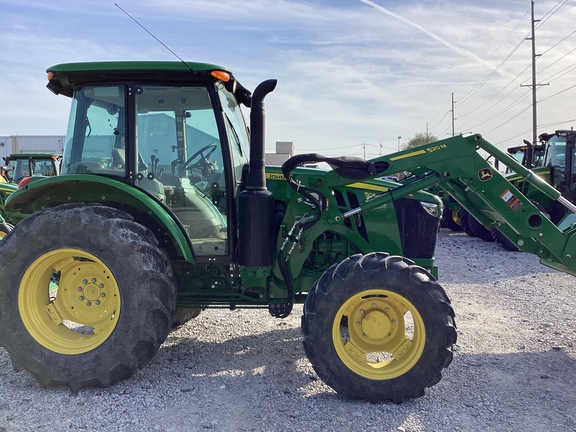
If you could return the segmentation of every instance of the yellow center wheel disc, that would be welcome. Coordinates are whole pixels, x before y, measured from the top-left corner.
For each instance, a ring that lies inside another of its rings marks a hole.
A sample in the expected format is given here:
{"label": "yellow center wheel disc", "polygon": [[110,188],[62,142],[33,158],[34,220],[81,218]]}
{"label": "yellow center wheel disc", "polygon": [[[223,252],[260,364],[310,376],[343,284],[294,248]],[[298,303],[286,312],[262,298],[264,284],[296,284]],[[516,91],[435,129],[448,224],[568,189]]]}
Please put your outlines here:
{"label": "yellow center wheel disc", "polygon": [[121,299],[119,287],[110,269],[100,260],[91,254],[80,250],[66,248],[47,252],[32,262],[22,277],[18,294],[18,307],[24,325],[30,334],[40,345],[54,352],[71,355],[85,353],[96,348],[106,341],[115,329],[120,315]]}
{"label": "yellow center wheel disc", "polygon": [[350,297],[337,311],[332,328],[332,336],[335,349],[342,362],[355,373],[369,379],[383,380],[395,378],[411,370],[422,356],[426,339],[424,321],[415,306],[404,297],[392,291],[374,289],[364,291]]}

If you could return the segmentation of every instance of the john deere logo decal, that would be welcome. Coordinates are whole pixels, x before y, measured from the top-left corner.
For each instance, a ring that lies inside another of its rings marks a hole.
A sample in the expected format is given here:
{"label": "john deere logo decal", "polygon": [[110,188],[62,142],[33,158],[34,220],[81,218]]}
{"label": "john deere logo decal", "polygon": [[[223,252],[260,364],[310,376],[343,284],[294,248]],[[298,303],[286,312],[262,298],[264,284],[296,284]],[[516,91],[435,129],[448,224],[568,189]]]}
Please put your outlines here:
{"label": "john deere logo decal", "polygon": [[486,181],[490,180],[493,176],[492,172],[490,168],[484,168],[478,172],[478,176],[481,182],[482,181]]}

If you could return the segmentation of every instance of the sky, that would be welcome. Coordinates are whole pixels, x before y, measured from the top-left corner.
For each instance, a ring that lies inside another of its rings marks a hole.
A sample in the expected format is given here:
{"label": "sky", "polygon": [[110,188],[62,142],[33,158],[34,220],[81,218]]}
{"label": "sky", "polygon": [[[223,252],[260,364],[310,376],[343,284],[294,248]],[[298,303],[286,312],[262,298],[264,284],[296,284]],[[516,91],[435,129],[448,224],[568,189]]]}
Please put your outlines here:
{"label": "sky", "polygon": [[[531,36],[530,0],[294,0],[116,0],[117,4],[182,59],[218,64],[229,68],[244,86],[253,90],[263,79],[278,78],[277,89],[266,97],[266,150],[273,153],[276,141],[293,141],[296,153],[318,152],[327,156],[350,155],[369,158],[395,151],[417,134],[427,132],[441,139],[457,134],[479,133],[492,143],[504,149],[532,139]],[[0,0],[0,135],[65,135],[70,101],[64,96],[55,96],[46,89],[46,68],[57,63],[111,60],[178,60],[111,1],[103,0]],[[537,134],[576,126],[576,0],[535,0],[537,71]]]}

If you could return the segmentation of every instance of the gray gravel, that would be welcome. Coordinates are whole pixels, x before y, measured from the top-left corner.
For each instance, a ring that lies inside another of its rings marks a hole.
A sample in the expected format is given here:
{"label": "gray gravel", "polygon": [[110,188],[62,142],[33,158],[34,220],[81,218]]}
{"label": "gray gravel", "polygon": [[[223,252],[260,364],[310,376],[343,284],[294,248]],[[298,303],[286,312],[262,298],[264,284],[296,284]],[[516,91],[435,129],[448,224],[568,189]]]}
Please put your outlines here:
{"label": "gray gravel", "polygon": [[454,361],[444,374],[444,378],[422,398],[397,405],[391,403],[373,404],[342,399],[319,380],[305,357],[301,343],[300,326],[301,306],[286,320],[273,319],[266,311],[248,310],[233,311],[217,310],[205,311],[196,319],[171,334],[152,363],[131,379],[107,389],[82,390],[76,397],[64,388],[41,389],[28,373],[13,372],[6,350],[0,349],[0,431],[182,431],[187,430],[246,431],[284,430],[289,431],[329,430],[348,431],[576,431],[576,290],[574,277],[541,266],[535,256],[505,251],[494,244],[442,229],[437,249],[437,261],[440,268],[440,280],[453,302],[459,332]]}

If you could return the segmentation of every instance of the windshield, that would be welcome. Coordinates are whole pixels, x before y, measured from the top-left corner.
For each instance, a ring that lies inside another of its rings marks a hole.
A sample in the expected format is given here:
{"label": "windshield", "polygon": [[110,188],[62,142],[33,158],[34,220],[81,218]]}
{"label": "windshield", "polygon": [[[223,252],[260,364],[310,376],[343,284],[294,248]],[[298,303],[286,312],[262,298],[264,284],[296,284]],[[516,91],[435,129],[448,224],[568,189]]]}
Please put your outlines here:
{"label": "windshield", "polygon": [[49,176],[54,176],[58,174],[58,166],[55,160],[50,156],[32,156],[26,157],[18,156],[14,157],[12,156],[8,158],[8,166],[12,166],[13,170],[6,173],[11,181],[17,181],[21,179],[32,175]]}
{"label": "windshield", "polygon": [[225,89],[221,82],[218,86],[218,92],[226,120],[227,131],[232,155],[236,181],[239,182],[241,179],[243,166],[249,162],[249,153],[248,155],[249,143],[248,133],[240,106],[238,105],[235,97]]}
{"label": "windshield", "polygon": [[566,155],[566,137],[558,136],[555,135],[551,137],[547,144],[547,149],[545,157],[544,166],[549,167],[554,167],[563,170],[565,169]]}

